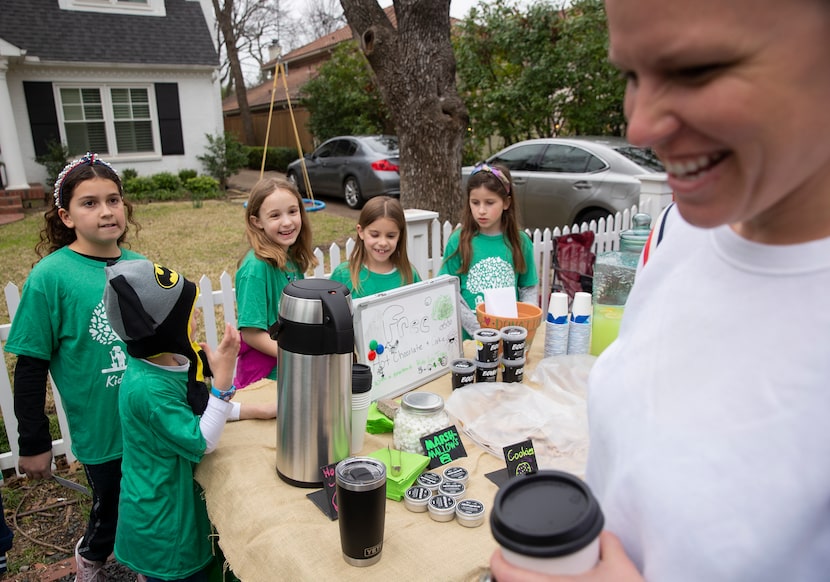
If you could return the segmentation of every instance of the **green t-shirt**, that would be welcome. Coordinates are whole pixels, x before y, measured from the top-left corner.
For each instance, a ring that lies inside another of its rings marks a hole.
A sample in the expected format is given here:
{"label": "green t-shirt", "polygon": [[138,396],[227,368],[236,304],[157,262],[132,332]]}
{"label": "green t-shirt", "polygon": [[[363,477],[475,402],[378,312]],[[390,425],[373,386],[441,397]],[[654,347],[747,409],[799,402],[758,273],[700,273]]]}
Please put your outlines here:
{"label": "green t-shirt", "polygon": [[[398,288],[405,285],[402,274],[397,269],[389,273],[385,273],[381,274],[370,271],[365,265],[362,266],[359,274],[360,288],[357,292],[353,287],[348,262],[344,262],[339,264],[334,270],[331,275],[331,280],[339,282],[343,284],[350,290],[352,298],[355,299]],[[421,281],[416,269],[412,266],[413,283]]]}
{"label": "green t-shirt", "polygon": [[[59,392],[70,430],[73,454],[84,464],[99,464],[121,457],[121,428],[118,419],[118,393],[127,360],[126,346],[111,329],[102,300],[106,281],[105,262],[88,258],[64,247],[45,257],[35,265],[26,281],[5,349],[11,353],[47,360],[52,378]],[[121,261],[144,258],[136,253],[122,248]]]}
{"label": "green t-shirt", "polygon": [[186,399],[189,362],[174,369],[158,367],[142,359],[131,358],[120,391],[120,414],[124,443],[118,525],[114,551],[117,559],[135,571],[147,576],[168,579],[185,578],[203,569],[211,561],[210,525],[202,490],[193,477],[194,467],[201,459],[206,448],[206,442],[200,430],[200,419],[191,409]]}
{"label": "green t-shirt", "polygon": [[521,233],[521,250],[527,266],[525,273],[517,273],[514,268],[511,250],[503,234],[493,235],[475,234],[471,240],[472,254],[469,270],[465,273],[458,273],[461,266],[461,256],[457,252],[460,236],[460,229],[456,229],[451,235],[445,248],[443,264],[438,273],[459,276],[462,298],[474,312],[477,304],[484,302],[483,290],[487,289],[513,287],[518,301],[518,288],[535,286],[538,282],[538,278],[534,260],[532,243],[526,233]]}
{"label": "green t-shirt", "polygon": [[[279,304],[283,289],[291,282],[304,278],[297,265],[290,261],[286,269],[281,270],[269,263],[261,260],[255,256],[254,251],[250,250],[244,258],[235,276],[235,288],[238,317],[237,327],[241,329],[246,327],[267,330],[279,319]],[[240,354],[237,366],[237,375],[247,364],[246,354]],[[276,365],[267,377],[276,380]]]}

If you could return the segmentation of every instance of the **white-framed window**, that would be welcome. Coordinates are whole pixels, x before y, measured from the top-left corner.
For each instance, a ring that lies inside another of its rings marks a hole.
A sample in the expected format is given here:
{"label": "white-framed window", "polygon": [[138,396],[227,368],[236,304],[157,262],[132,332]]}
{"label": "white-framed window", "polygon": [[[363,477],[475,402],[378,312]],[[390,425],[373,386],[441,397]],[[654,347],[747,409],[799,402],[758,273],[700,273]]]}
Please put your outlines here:
{"label": "white-framed window", "polygon": [[152,85],[139,84],[135,85],[86,85],[82,86],[56,85],[56,99],[62,140],[74,156],[89,151],[110,156],[160,155],[160,142],[154,92]]}
{"label": "white-framed window", "polygon": [[165,16],[166,12],[164,0],[59,0],[59,6],[61,9],[68,10],[92,12],[107,12],[125,14],[137,14],[159,16]]}

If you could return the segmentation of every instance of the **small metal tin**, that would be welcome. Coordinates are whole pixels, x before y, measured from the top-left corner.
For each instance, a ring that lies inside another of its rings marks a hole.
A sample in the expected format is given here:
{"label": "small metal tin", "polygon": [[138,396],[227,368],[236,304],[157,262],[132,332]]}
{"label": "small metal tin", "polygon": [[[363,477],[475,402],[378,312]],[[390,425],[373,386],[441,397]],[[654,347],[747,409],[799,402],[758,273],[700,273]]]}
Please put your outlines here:
{"label": "small metal tin", "polygon": [[458,501],[455,512],[458,523],[465,527],[478,527],[483,523],[485,515],[485,509],[483,503],[477,500],[471,499],[464,499]]}
{"label": "small metal tin", "polygon": [[463,483],[466,483],[469,477],[469,473],[464,467],[456,466],[451,466],[444,469],[443,473],[443,477],[445,481],[455,481]]}
{"label": "small metal tin", "polygon": [[425,487],[435,494],[443,481],[443,478],[439,474],[432,472],[425,472],[418,476],[417,481],[418,485]]}
{"label": "small metal tin", "polygon": [[436,521],[443,522],[450,521],[455,517],[457,501],[448,495],[435,495],[428,501],[428,510],[431,518]]}
{"label": "small metal tin", "polygon": [[427,505],[432,495],[432,491],[425,487],[416,485],[407,489],[404,496],[404,504],[407,509],[413,512],[427,512]]}
{"label": "small metal tin", "polygon": [[464,483],[453,481],[445,481],[438,487],[438,494],[447,495],[457,500],[464,496],[466,489]]}

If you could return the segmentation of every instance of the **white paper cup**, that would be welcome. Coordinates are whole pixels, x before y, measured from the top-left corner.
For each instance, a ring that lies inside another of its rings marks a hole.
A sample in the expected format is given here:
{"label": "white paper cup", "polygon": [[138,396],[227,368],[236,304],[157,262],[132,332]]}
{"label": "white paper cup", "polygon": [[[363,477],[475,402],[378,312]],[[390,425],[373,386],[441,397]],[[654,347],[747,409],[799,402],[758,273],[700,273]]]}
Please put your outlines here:
{"label": "white paper cup", "polygon": [[352,394],[351,438],[350,449],[352,455],[358,454],[363,447],[369,408],[371,404],[371,397],[369,392],[361,394]]}
{"label": "white paper cup", "polygon": [[599,534],[604,524],[604,518],[598,503],[586,485],[576,476],[560,471],[541,471],[534,474],[514,477],[500,489],[496,496],[490,518],[491,532],[501,547],[505,560],[521,568],[546,574],[575,575],[583,573],[595,566],[599,558]]}

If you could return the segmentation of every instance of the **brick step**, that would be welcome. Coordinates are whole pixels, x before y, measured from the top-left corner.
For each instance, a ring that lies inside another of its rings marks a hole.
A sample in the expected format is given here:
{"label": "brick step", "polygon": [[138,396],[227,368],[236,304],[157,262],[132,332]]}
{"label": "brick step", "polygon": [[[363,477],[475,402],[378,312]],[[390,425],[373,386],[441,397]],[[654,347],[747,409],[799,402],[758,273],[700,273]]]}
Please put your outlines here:
{"label": "brick step", "polygon": [[18,195],[7,194],[0,197],[0,207],[10,207],[8,206],[17,207],[22,207],[22,197]]}
{"label": "brick step", "polygon": [[0,205],[0,215],[19,214],[23,214],[23,209],[22,205],[12,206],[4,206]]}
{"label": "brick step", "polygon": [[48,197],[42,185],[43,184],[35,183],[28,188],[22,189],[0,190],[0,213],[8,214],[9,210],[3,210],[11,208],[13,213],[22,213],[23,207],[30,208],[35,208],[44,206],[47,202]]}

